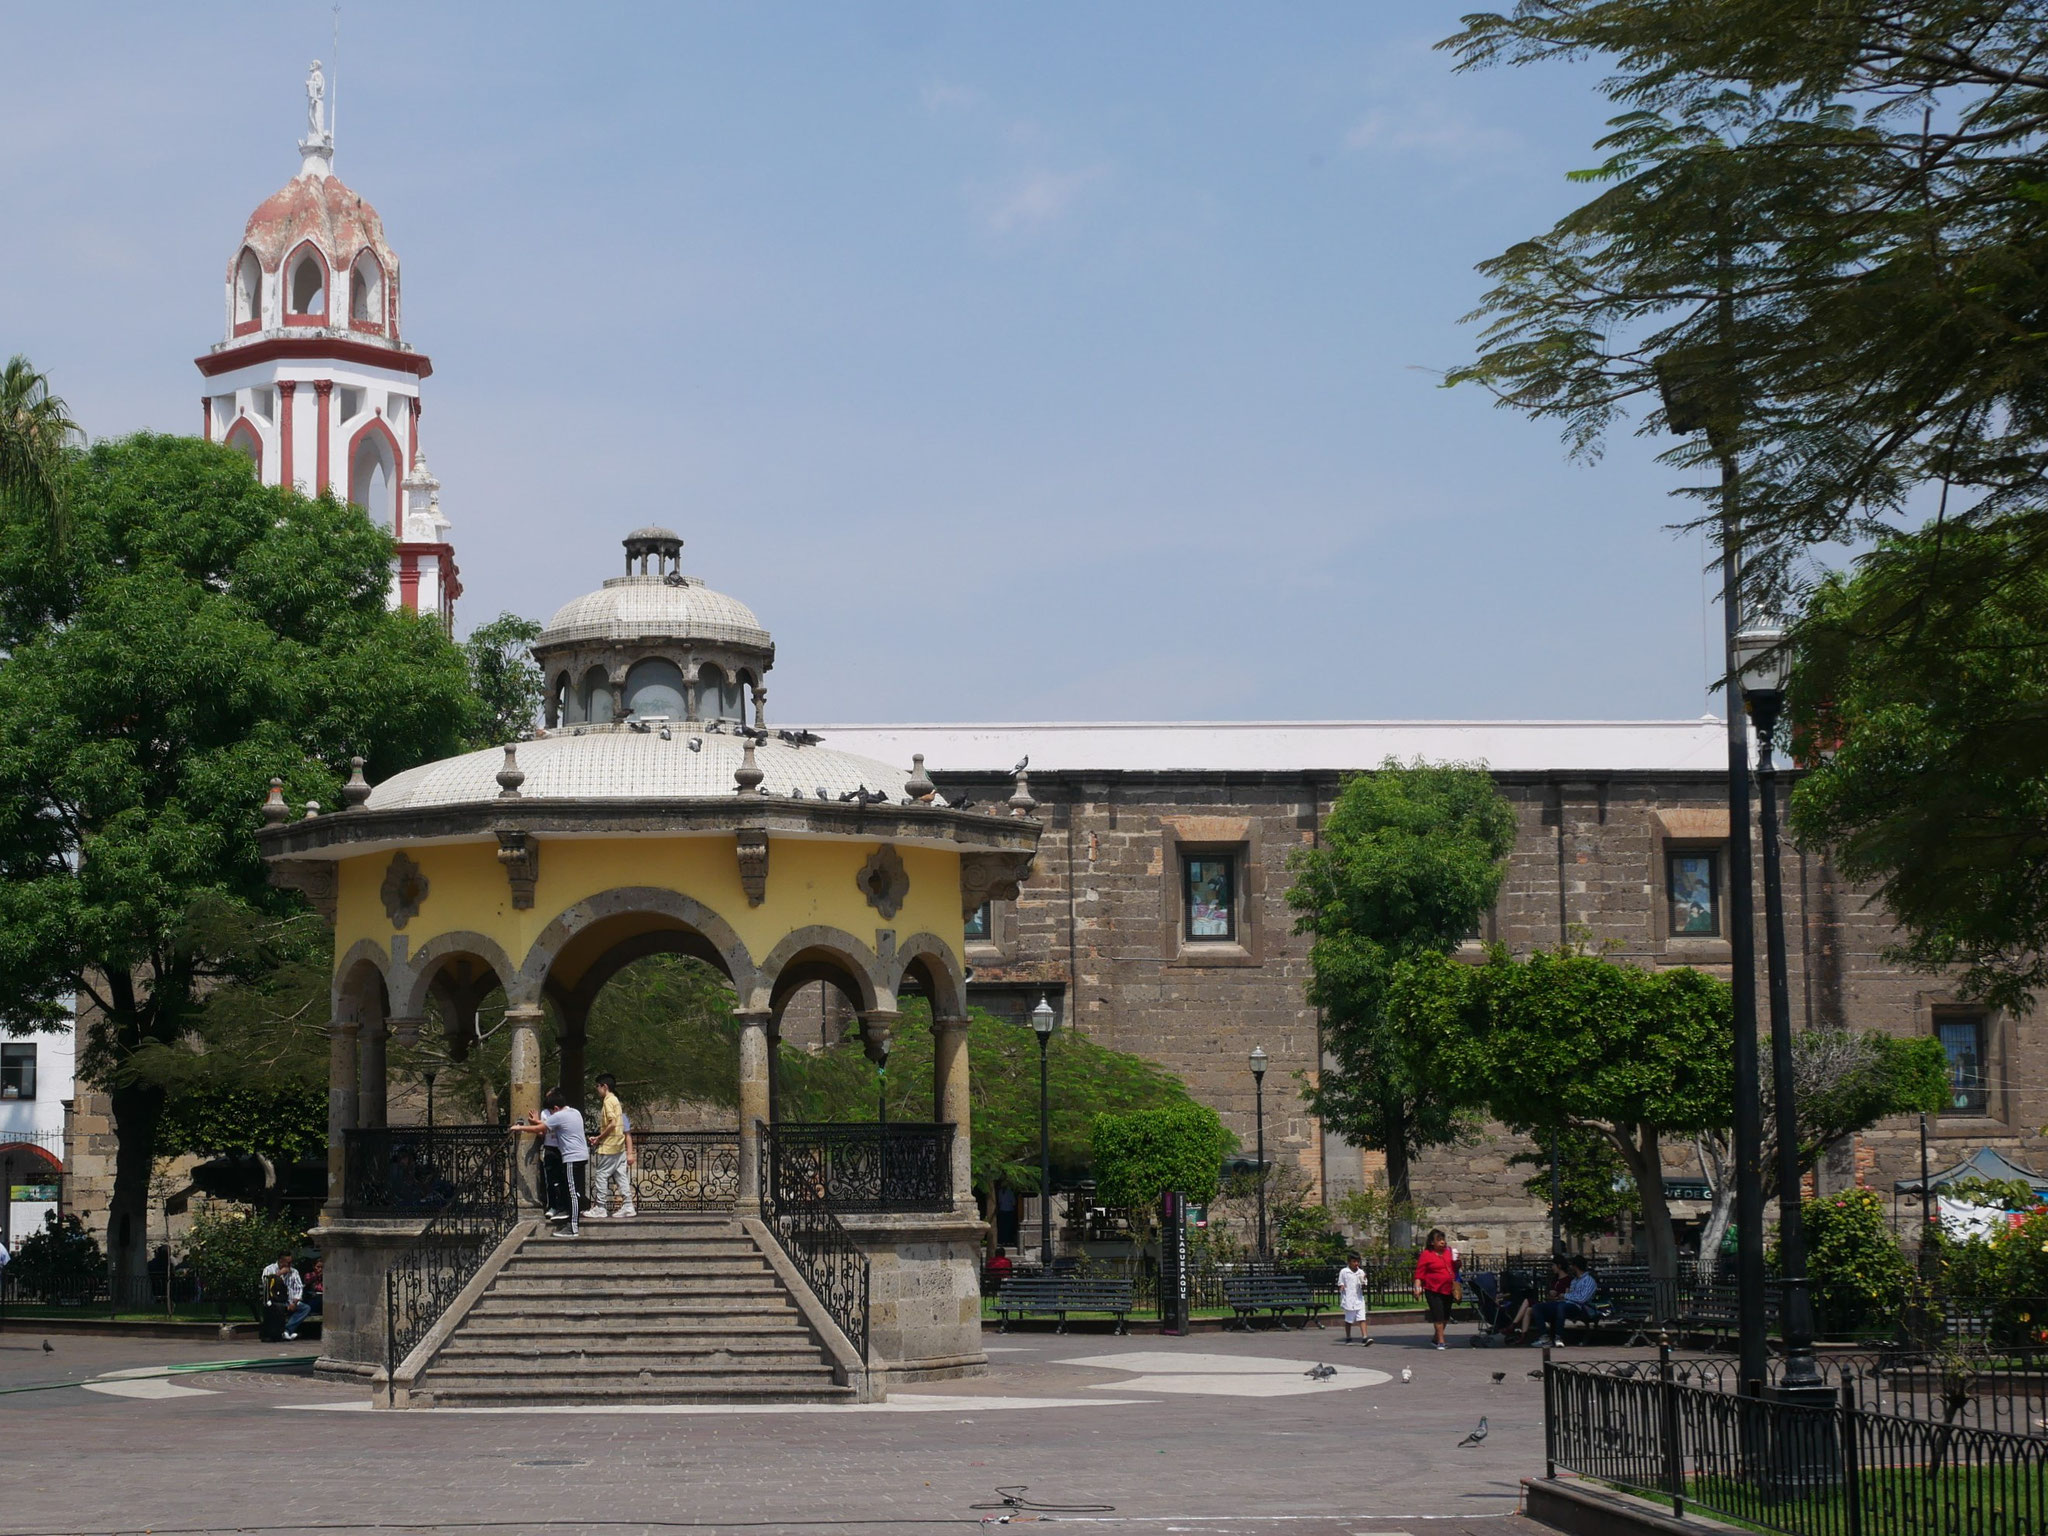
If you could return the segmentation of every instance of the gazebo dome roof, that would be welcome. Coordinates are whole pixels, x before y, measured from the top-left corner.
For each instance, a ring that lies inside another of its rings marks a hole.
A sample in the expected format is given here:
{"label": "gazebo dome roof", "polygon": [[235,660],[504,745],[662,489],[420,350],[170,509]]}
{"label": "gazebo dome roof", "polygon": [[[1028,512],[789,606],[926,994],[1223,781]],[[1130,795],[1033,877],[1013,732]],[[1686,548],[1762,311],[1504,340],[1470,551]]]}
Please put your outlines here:
{"label": "gazebo dome roof", "polygon": [[563,645],[663,639],[700,640],[769,649],[773,641],[750,608],[733,597],[709,588],[695,576],[634,575],[609,578],[601,589],[571,600],[555,613],[533,645],[536,652]]}
{"label": "gazebo dome roof", "polygon": [[396,276],[398,260],[386,241],[380,217],[374,207],[337,177],[300,174],[267,199],[250,215],[243,240],[267,269],[275,271],[289,251],[302,240],[311,239],[335,267],[346,267],[363,247],[373,250],[386,273]]}
{"label": "gazebo dome roof", "polygon": [[[645,732],[596,727],[581,735],[574,727],[517,746],[521,799],[634,800],[729,798],[737,794],[736,774],[743,762],[744,738],[674,722],[666,740],[656,728]],[[873,759],[816,745],[799,746],[771,736],[754,748],[763,794],[772,799],[831,800],[864,789],[901,804],[910,772]],[[498,801],[505,750],[492,748],[423,765],[395,775],[374,787],[366,804],[371,811],[442,807]]]}

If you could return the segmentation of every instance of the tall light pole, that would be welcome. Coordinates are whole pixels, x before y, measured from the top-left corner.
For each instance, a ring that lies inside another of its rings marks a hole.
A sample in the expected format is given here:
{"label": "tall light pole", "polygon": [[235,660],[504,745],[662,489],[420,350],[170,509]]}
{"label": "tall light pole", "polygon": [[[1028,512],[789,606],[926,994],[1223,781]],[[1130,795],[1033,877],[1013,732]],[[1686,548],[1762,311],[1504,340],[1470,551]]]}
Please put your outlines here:
{"label": "tall light pole", "polygon": [[1046,1272],[1050,1272],[1053,1260],[1050,1213],[1052,1197],[1049,1148],[1049,1091],[1048,1048],[1057,1017],[1044,994],[1030,1015],[1031,1025],[1037,1036],[1040,1052],[1040,1146],[1041,1180],[1039,1194],[1041,1221],[1041,1264]]}
{"label": "tall light pole", "polygon": [[1268,1239],[1266,1209],[1266,1172],[1263,1125],[1263,1081],[1268,1059],[1262,1047],[1255,1047],[1250,1054],[1250,1067],[1255,1080],[1256,1126],[1257,1232],[1259,1257],[1264,1260],[1268,1255]]}
{"label": "tall light pole", "polygon": [[427,1097],[427,1127],[431,1133],[434,1126],[434,1087],[438,1071],[429,1067],[423,1074]]}
{"label": "tall light pole", "polygon": [[1784,1350],[1783,1387],[1825,1390],[1813,1353],[1813,1323],[1802,1219],[1798,1121],[1793,1066],[1781,863],[1778,843],[1777,770],[1772,746],[1790,666],[1784,631],[1776,626],[1758,625],[1743,630],[1735,640],[1744,702],[1759,737],[1757,762],[1764,885],[1768,991],[1778,1160],[1781,1284],[1780,1319]]}
{"label": "tall light pole", "polygon": [[[1741,1384],[1764,1381],[1768,1371],[1764,1308],[1764,1263],[1760,1083],[1758,1047],[1748,727],[1738,702],[1740,670],[1737,658],[1741,595],[1740,471],[1735,434],[1741,408],[1724,344],[1666,360],[1658,378],[1668,426],[1676,433],[1703,432],[1720,468],[1721,565],[1726,698],[1729,825],[1727,897],[1734,1037],[1732,1050],[1736,1187],[1738,1353]],[[1725,290],[1720,301],[1722,338],[1733,335],[1733,299]]]}

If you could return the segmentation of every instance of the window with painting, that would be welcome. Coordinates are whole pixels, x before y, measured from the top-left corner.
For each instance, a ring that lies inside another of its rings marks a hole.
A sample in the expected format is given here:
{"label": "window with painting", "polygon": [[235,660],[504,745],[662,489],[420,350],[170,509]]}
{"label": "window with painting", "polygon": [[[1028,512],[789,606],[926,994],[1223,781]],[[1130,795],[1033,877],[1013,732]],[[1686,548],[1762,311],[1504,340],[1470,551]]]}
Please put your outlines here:
{"label": "window with painting", "polygon": [[1980,1013],[1955,1013],[1936,1016],[1936,1032],[1947,1056],[1949,1069],[1949,1098],[1943,1112],[1948,1114],[1982,1116],[1989,1112],[1988,1062],[1986,1056],[1986,1017]]}
{"label": "window with painting", "polygon": [[1229,942],[1236,940],[1235,885],[1235,857],[1228,854],[1188,855],[1183,862],[1184,931],[1186,942]]}
{"label": "window with painting", "polygon": [[1668,931],[1672,937],[1719,937],[1722,932],[1718,877],[1718,856],[1710,851],[1674,851],[1667,856]]}
{"label": "window with painting", "polygon": [[968,942],[993,943],[993,925],[992,902],[984,901],[965,920],[964,935]]}

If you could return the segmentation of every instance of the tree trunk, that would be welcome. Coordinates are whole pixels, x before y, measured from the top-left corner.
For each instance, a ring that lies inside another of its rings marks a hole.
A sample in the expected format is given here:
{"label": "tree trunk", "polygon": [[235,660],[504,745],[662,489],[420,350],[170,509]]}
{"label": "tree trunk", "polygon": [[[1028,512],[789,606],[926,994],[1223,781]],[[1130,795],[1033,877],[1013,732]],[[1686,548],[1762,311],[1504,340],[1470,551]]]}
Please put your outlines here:
{"label": "tree trunk", "polygon": [[1665,1193],[1657,1128],[1647,1123],[1609,1129],[1609,1133],[1635,1180],[1643,1207],[1648,1266],[1653,1281],[1676,1282],[1677,1254],[1675,1234]]}
{"label": "tree trunk", "polygon": [[1721,1246],[1734,1214],[1735,1190],[1732,1167],[1727,1142],[1703,1135],[1695,1139],[1702,1171],[1713,1191],[1709,1212],[1702,1231],[1697,1271],[1702,1282],[1711,1283],[1717,1274]]}
{"label": "tree trunk", "polygon": [[150,1193],[158,1131],[166,1100],[162,1088],[141,1084],[114,1087],[110,1094],[113,1121],[117,1142],[114,1185],[108,1211],[108,1248],[111,1274],[117,1285],[139,1289],[148,1283]]}
{"label": "tree trunk", "polygon": [[1405,1104],[1397,1102],[1386,1106],[1383,1116],[1382,1135],[1389,1198],[1388,1243],[1395,1252],[1401,1252],[1416,1246],[1415,1224],[1412,1219],[1411,1172],[1407,1146],[1407,1117]]}

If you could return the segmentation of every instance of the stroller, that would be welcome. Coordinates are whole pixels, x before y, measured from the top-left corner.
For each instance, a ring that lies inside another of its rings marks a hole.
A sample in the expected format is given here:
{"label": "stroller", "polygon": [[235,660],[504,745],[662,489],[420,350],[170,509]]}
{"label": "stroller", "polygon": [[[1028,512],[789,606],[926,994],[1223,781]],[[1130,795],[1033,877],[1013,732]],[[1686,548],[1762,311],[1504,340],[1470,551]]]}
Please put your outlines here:
{"label": "stroller", "polygon": [[1515,1319],[1533,1293],[1533,1287],[1512,1272],[1505,1270],[1499,1273],[1486,1272],[1476,1275],[1467,1287],[1481,1323],[1481,1332],[1471,1340],[1472,1347],[1483,1348],[1502,1347],[1510,1341]]}

